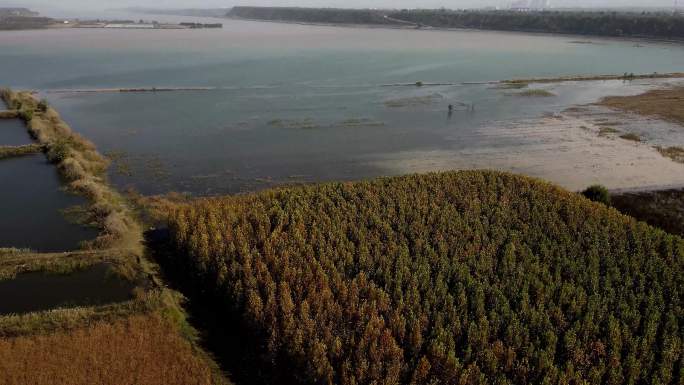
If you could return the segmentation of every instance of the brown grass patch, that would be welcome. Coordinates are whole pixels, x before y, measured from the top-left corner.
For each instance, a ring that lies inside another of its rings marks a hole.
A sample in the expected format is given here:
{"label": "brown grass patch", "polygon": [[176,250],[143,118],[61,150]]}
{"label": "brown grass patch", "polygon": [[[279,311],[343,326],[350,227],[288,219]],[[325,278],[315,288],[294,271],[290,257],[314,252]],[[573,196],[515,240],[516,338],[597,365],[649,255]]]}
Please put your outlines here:
{"label": "brown grass patch", "polygon": [[684,124],[684,87],[677,87],[675,88],[650,91],[640,95],[620,97],[608,97],[601,100],[599,104],[608,107],[647,116],[655,117],[661,119],[681,124]]}
{"label": "brown grass patch", "polygon": [[136,315],[111,322],[99,322],[87,327],[46,335],[24,336],[14,338],[0,339],[0,383],[7,385],[51,385],[55,384],[72,385],[192,385],[211,385],[224,382],[207,362],[179,332],[178,327],[171,321],[156,314]]}

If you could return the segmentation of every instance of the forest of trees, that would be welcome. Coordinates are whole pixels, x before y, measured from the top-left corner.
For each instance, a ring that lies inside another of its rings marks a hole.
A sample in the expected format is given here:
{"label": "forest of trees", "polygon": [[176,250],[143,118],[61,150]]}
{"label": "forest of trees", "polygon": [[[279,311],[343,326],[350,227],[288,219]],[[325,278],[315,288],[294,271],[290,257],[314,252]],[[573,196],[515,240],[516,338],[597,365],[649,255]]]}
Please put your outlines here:
{"label": "forest of trees", "polygon": [[351,24],[393,24],[395,23],[384,18],[382,13],[376,10],[360,9],[308,8],[286,7],[262,7],[238,6],[233,8],[227,15],[231,17],[236,17],[248,19],[312,23]]}
{"label": "forest of trees", "polygon": [[654,38],[677,39],[684,39],[684,16],[664,13],[647,13],[592,11],[536,11],[532,12],[465,10],[365,10],[262,7],[234,7],[228,16],[252,19],[322,23],[380,24],[399,24],[403,21],[427,27],[440,28],[460,28],[494,30],[537,32],[605,36],[648,37]]}
{"label": "forest of trees", "polygon": [[263,346],[262,367],[284,366],[303,384],[679,384],[684,380],[684,298],[684,241],[577,195],[537,180],[503,173],[468,171],[287,188],[241,196],[203,199],[176,207],[170,217],[170,230],[177,257],[192,281],[203,287],[217,309],[228,309],[243,320],[255,345]]}

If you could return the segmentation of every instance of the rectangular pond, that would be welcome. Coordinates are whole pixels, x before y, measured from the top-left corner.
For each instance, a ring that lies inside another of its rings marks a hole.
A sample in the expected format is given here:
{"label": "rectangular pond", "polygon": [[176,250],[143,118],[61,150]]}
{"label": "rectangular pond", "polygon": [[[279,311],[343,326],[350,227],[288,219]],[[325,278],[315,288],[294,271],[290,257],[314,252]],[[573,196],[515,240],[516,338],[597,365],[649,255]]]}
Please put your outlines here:
{"label": "rectangular pond", "polygon": [[0,222],[0,247],[28,248],[40,252],[51,252],[77,249],[81,241],[92,239],[98,235],[96,229],[69,223],[60,210],[84,203],[85,199],[67,193],[61,189],[61,180],[54,166],[48,163],[43,154],[0,160],[0,180],[2,184],[0,191],[0,211],[2,215]]}
{"label": "rectangular pond", "polygon": [[0,299],[0,315],[11,314],[20,314],[57,308],[105,304],[125,301],[131,299],[134,283],[122,280],[110,274],[110,264],[98,264],[88,269],[67,275],[46,274],[39,272],[20,274],[14,280],[0,281]]}

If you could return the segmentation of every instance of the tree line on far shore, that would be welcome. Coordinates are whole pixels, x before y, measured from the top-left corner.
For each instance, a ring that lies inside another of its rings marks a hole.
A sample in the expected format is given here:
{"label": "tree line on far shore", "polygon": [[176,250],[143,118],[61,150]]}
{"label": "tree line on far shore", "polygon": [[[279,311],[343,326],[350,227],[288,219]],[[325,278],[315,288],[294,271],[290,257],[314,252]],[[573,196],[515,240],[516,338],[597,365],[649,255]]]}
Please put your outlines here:
{"label": "tree line on far shore", "polygon": [[402,25],[406,22],[413,23],[418,27],[451,28],[537,32],[620,37],[642,37],[666,39],[684,39],[684,16],[677,14],[656,12],[565,11],[535,11],[525,12],[502,10],[491,11],[487,10],[408,9],[399,10],[353,9],[275,7],[235,7],[227,14],[230,16],[250,19],[312,23]]}

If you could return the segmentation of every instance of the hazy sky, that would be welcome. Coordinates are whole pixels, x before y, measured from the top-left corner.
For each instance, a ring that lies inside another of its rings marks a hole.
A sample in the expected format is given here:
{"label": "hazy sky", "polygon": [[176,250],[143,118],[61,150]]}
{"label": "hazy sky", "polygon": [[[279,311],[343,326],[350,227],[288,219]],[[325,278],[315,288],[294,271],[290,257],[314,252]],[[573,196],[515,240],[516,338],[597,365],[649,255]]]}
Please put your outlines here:
{"label": "hazy sky", "polygon": [[[45,11],[58,9],[65,10],[73,9],[90,10],[100,10],[133,6],[188,8],[215,7],[230,7],[234,5],[260,5],[342,7],[355,7],[372,8],[376,7],[395,8],[435,8],[439,7],[454,8],[494,6],[506,6],[512,0],[56,0],[0,0],[0,6],[23,6]],[[674,0],[552,0],[552,5],[560,6],[672,6]],[[684,0],[679,1],[684,4]]]}

